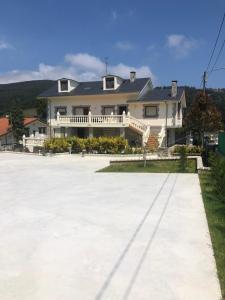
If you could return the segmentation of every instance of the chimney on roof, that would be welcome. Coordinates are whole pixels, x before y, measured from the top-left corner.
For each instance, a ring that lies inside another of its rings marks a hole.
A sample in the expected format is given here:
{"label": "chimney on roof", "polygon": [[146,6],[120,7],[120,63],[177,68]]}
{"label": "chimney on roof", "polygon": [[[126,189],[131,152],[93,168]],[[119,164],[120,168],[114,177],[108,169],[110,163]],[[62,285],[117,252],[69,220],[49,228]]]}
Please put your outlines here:
{"label": "chimney on roof", "polygon": [[177,95],[177,80],[172,80],[171,89],[171,97],[176,97]]}
{"label": "chimney on roof", "polygon": [[134,82],[136,79],[136,72],[135,71],[131,71],[130,74],[130,82]]}

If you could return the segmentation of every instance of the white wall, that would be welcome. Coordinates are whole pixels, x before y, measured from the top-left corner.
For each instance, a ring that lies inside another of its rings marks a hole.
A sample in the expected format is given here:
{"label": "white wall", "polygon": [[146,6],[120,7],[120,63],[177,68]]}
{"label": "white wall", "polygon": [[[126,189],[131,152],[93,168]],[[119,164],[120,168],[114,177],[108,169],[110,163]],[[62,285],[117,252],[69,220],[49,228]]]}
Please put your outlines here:
{"label": "white wall", "polygon": [[[80,96],[60,97],[52,98],[49,102],[48,113],[49,117],[48,120],[49,122],[51,112],[51,125],[56,126],[57,124],[55,118],[55,108],[59,106],[65,106],[67,109],[67,115],[72,115],[73,111],[72,110],[74,106],[90,106],[91,113],[95,115],[102,115],[102,106],[113,105],[111,106],[116,106],[116,114],[117,112],[117,105],[128,105],[128,110],[132,116],[144,122],[149,125],[154,126],[162,126],[166,124],[166,106],[165,102],[152,102],[130,103],[126,101],[131,100],[136,100],[138,96],[136,92],[131,95],[126,94],[122,95],[109,95],[87,96]],[[181,117],[178,121],[177,106],[176,102],[176,108],[175,123],[173,123],[173,102],[168,102],[168,108],[167,123],[168,127],[182,127],[182,111],[180,115]],[[145,118],[143,115],[145,105],[159,105],[159,113],[158,117],[154,118]]]}
{"label": "white wall", "polygon": [[12,133],[10,133],[0,136],[1,147],[2,146],[7,144],[8,145],[14,144],[13,143],[13,138]]}
{"label": "white wall", "polygon": [[[149,125],[154,126],[161,126],[166,125],[166,104],[165,102],[147,102],[143,103],[135,103],[129,104],[129,110],[132,116],[133,116],[138,119],[139,119]],[[176,108],[175,123],[173,123],[173,102],[169,102],[167,105],[168,106],[167,111],[167,126],[173,127],[173,126],[177,127],[182,126],[182,112],[180,115],[180,120],[178,120],[177,106],[177,102],[176,104]],[[154,118],[147,118],[143,116],[144,114],[144,106],[146,105],[158,105],[158,117]]]}
{"label": "white wall", "polygon": [[27,125],[26,127],[25,125],[25,128],[29,128],[29,131],[30,135],[33,134],[34,131],[36,135],[39,131],[39,128],[42,127],[47,127],[47,125],[43,123],[38,120],[34,122],[31,122],[33,123]]}
{"label": "white wall", "polygon": [[92,114],[97,115],[101,115],[102,113],[102,106],[110,106],[108,105],[116,106],[116,110],[118,105],[125,105],[127,104],[127,100],[132,99],[134,99],[133,100],[137,98],[137,93],[133,93],[132,95],[122,94],[124,95],[109,95],[87,96],[82,96],[59,97],[53,98],[49,101],[48,110],[48,122],[51,114],[52,123],[51,121],[52,126],[56,125],[55,118],[55,107],[62,106],[66,106],[67,108],[67,115],[72,115],[73,111],[72,113],[73,106],[90,106],[90,107]]}

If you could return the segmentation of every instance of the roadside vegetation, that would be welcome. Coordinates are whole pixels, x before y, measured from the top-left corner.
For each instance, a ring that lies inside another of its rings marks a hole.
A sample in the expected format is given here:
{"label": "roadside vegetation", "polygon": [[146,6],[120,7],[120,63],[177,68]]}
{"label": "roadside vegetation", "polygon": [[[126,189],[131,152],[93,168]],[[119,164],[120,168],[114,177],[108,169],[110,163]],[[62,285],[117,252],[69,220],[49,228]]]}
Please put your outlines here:
{"label": "roadside vegetation", "polygon": [[99,172],[130,172],[151,173],[196,173],[196,160],[194,159],[188,159],[188,160],[184,162],[181,160],[156,160],[146,161],[146,165],[144,167],[144,163],[143,161],[139,162],[119,163],[113,164],[105,168],[98,171]]}
{"label": "roadside vegetation", "polygon": [[223,299],[225,299],[225,158],[218,155],[211,157],[211,171],[206,171],[200,174],[200,179],[202,194],[210,232],[212,242],[215,256],[218,274],[221,286],[222,294]]}
{"label": "roadside vegetation", "polygon": [[212,182],[211,174],[209,172],[205,172],[200,175],[200,179],[204,204],[208,222],[214,253],[216,261],[218,275],[220,282],[222,293],[223,299],[225,299],[225,239],[225,203],[217,193],[214,186]]}

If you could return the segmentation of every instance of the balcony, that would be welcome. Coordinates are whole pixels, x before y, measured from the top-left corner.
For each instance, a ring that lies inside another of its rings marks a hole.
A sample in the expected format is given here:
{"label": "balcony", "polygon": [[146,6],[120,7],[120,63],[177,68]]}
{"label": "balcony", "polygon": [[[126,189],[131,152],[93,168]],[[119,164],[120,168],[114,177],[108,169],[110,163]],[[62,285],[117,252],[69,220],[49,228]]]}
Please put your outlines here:
{"label": "balcony", "polygon": [[57,126],[62,127],[95,127],[114,128],[127,127],[131,127],[135,129],[141,133],[145,132],[147,130],[147,126],[142,122],[135,118],[130,115],[129,112],[126,115],[125,112],[121,115],[92,115],[90,111],[88,115],[60,115],[60,113],[57,113],[56,122]]}

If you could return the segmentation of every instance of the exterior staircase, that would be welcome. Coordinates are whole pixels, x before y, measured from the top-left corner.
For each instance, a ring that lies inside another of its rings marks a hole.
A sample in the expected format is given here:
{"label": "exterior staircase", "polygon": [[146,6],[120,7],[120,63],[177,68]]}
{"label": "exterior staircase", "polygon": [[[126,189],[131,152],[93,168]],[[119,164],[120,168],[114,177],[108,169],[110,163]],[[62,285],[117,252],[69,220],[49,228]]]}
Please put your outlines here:
{"label": "exterior staircase", "polygon": [[150,150],[148,151],[153,152],[157,150],[159,146],[158,135],[154,134],[155,133],[150,133],[150,134],[147,141],[146,146],[147,150]]}

